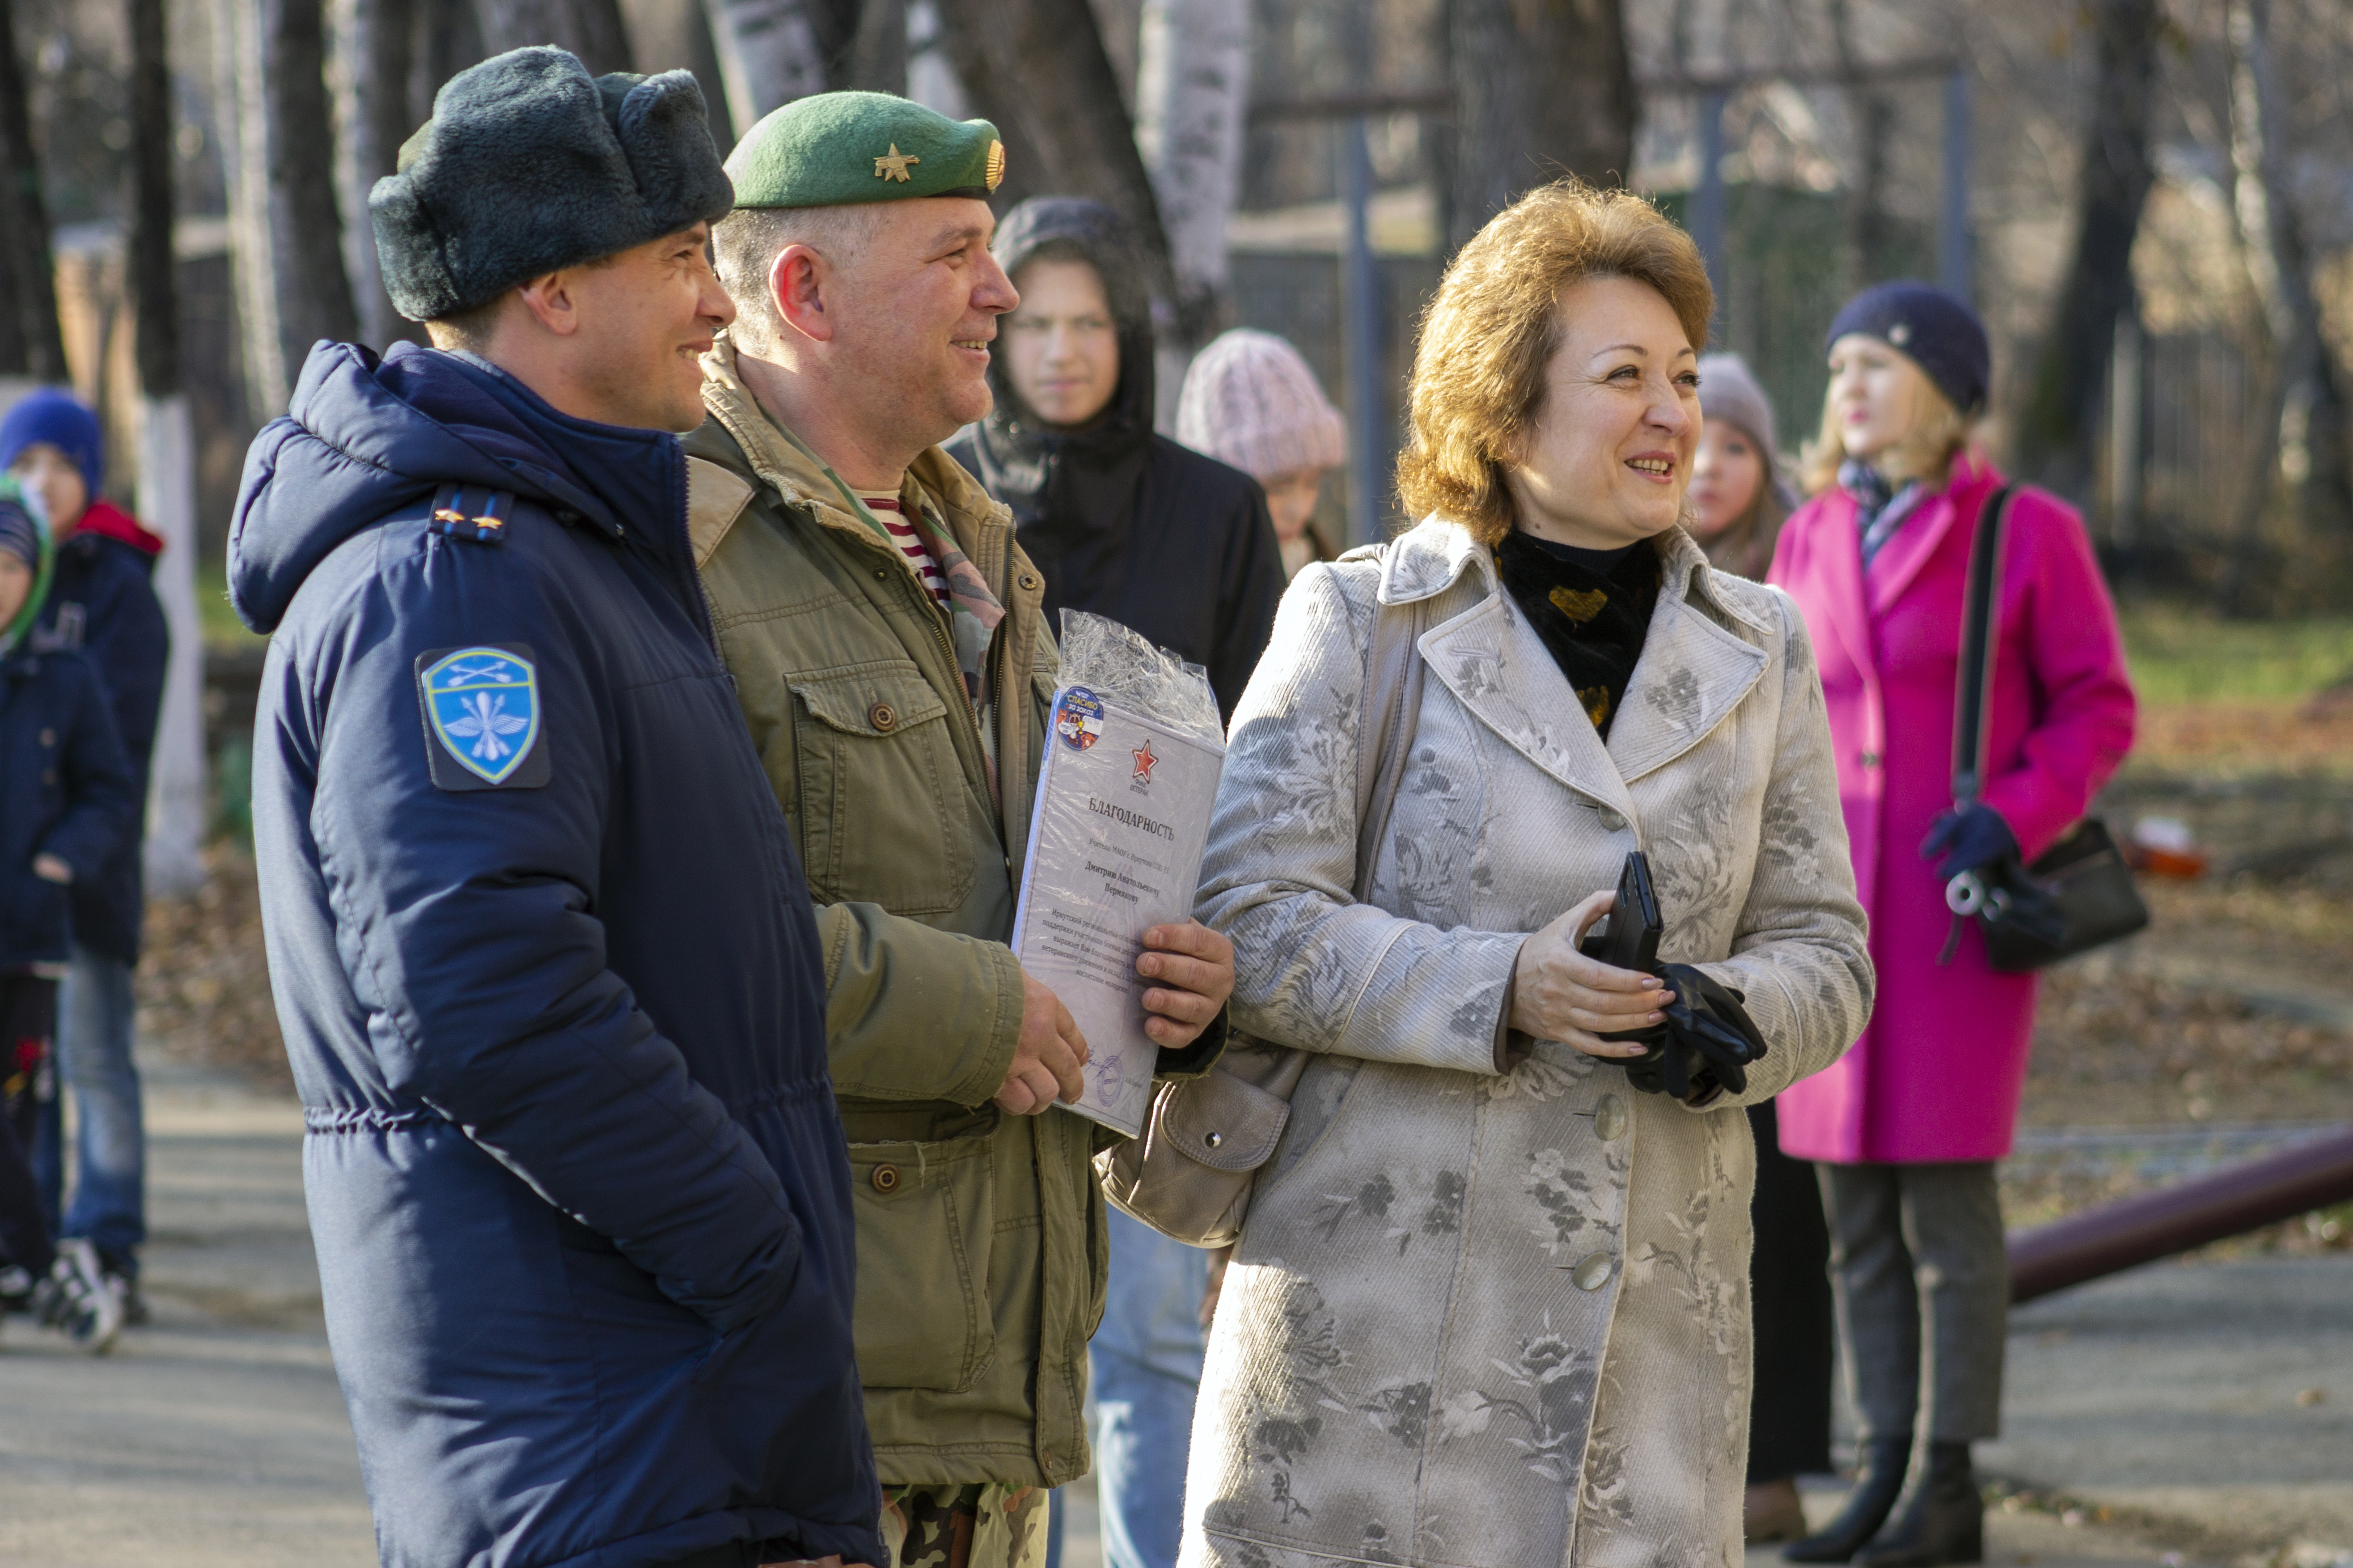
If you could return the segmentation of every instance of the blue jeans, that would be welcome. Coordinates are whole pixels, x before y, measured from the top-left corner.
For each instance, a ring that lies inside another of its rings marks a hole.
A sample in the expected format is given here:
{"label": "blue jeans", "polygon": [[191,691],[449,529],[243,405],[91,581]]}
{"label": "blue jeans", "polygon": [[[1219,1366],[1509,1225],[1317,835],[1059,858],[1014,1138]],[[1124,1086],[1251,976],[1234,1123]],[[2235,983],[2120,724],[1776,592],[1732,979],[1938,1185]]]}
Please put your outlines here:
{"label": "blue jeans", "polygon": [[1198,1312],[1208,1283],[1208,1253],[1170,1240],[1116,1210],[1111,1210],[1108,1296],[1105,1315],[1090,1346],[1096,1407],[1092,1432],[1103,1558],[1108,1568],[1174,1568],[1182,1535],[1186,1476],[1192,1421],[1206,1344]]}
{"label": "blue jeans", "polygon": [[79,1123],[72,1202],[58,1224],[65,1192],[61,1092],[47,1105],[35,1160],[54,1235],[90,1239],[111,1266],[136,1273],[135,1249],[146,1239],[143,1208],[144,1142],[141,1088],[132,1056],[134,1009],[131,965],[77,944],[60,991],[57,1038],[60,1084],[74,1094]]}

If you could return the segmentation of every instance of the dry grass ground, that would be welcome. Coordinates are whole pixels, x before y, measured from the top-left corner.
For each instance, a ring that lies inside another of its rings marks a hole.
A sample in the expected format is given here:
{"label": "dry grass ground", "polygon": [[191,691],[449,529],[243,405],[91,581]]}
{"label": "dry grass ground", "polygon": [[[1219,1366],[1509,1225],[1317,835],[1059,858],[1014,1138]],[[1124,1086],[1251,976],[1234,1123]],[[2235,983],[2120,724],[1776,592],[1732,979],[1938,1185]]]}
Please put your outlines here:
{"label": "dry grass ground", "polygon": [[253,861],[242,848],[218,843],[206,855],[210,879],[196,895],[185,899],[150,898],[145,917],[145,957],[136,974],[139,1033],[191,1060],[241,1071],[266,1085],[291,1090],[292,1081],[269,988]]}

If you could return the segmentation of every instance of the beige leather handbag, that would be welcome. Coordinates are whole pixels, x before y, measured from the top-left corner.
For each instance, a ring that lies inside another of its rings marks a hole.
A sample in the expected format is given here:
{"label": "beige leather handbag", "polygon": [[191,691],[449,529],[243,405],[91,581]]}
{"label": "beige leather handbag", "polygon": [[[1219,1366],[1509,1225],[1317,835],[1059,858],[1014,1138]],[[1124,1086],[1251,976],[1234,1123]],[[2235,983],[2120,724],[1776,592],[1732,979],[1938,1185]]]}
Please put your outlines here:
{"label": "beige leather handbag", "polygon": [[[1241,1234],[1257,1171],[1272,1156],[1289,1120],[1290,1100],[1307,1065],[1308,1053],[1237,1032],[1214,1068],[1201,1078],[1166,1083],[1157,1090],[1143,1134],[1099,1152],[1093,1161],[1105,1196],[1114,1206],[1174,1239],[1208,1249],[1230,1246]],[[1368,894],[1374,858],[1389,818],[1419,706],[1423,667],[1417,651],[1427,600],[1397,608],[1376,604],[1363,698],[1357,784],[1358,840],[1354,895],[1360,901]],[[1387,545],[1349,552],[1342,561],[1383,558]]]}

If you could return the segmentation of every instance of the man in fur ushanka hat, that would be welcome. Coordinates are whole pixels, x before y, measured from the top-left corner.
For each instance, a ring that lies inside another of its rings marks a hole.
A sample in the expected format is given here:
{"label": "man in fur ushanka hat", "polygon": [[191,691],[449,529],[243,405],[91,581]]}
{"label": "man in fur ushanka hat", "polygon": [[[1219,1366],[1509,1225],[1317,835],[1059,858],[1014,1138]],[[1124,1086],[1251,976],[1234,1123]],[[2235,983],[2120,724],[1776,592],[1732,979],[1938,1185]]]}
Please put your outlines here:
{"label": "man in fur ushanka hat", "polygon": [[851,1172],[826,1070],[822,957],[800,867],[735,710],[688,544],[688,477],[677,434],[702,420],[700,358],[734,314],[707,260],[709,225],[733,200],[691,75],[594,77],[562,49],[512,50],[453,78],[370,201],[387,288],[436,346],[317,345],[287,415],[256,439],[231,530],[229,581],[239,615],[273,638],[255,742],[254,819],[273,987],[307,1121],[305,1183],[330,1333],[387,1568],[499,1563],[549,1568],[732,1568],[804,1559],[881,1564],[878,1489],[852,1357]]}

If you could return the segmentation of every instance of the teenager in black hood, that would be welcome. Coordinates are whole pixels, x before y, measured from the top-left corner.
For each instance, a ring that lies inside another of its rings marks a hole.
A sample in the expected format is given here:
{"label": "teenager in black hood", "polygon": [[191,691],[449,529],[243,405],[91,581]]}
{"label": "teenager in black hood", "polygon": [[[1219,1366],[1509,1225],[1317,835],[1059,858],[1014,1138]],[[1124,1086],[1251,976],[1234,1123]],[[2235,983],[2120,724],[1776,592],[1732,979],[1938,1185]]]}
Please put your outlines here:
{"label": "teenager in black hood", "polygon": [[949,447],[951,455],[1015,512],[1021,546],[1043,574],[1050,626],[1065,606],[1107,616],[1207,668],[1222,710],[1230,713],[1267,642],[1285,577],[1262,489],[1251,477],[1154,434],[1155,384],[1150,310],[1134,244],[1122,220],[1098,202],[1043,196],[1018,205],[998,227],[992,250],[1025,300],[1003,322],[990,373],[996,411]]}

